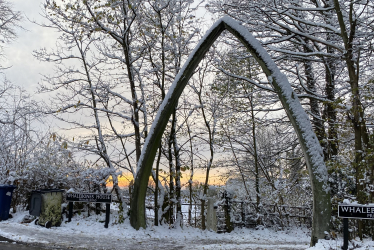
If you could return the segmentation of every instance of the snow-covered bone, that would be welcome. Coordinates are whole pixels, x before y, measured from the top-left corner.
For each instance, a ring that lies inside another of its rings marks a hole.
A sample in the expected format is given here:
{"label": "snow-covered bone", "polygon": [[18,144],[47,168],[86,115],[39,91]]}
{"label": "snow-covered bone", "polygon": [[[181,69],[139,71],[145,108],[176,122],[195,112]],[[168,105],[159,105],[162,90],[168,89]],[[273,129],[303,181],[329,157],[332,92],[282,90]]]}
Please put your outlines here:
{"label": "snow-covered bone", "polygon": [[327,179],[327,170],[323,160],[323,156],[322,149],[313,130],[308,116],[302,107],[287,78],[278,68],[267,52],[255,38],[250,33],[247,29],[234,20],[228,17],[224,17],[217,21],[200,41],[187,60],[171,86],[159,110],[150,130],[142,151],[138,164],[131,207],[131,223],[134,228],[146,227],[145,218],[145,197],[148,180],[150,175],[153,163],[159,143],[170,116],[183,90],[199,63],[211,46],[224,30],[228,30],[240,40],[249,50],[260,65],[272,84],[273,88],[278,95],[295,130],[303,150],[308,169],[313,190],[314,210],[312,237],[312,241],[324,238],[324,231],[329,230],[331,204]]}

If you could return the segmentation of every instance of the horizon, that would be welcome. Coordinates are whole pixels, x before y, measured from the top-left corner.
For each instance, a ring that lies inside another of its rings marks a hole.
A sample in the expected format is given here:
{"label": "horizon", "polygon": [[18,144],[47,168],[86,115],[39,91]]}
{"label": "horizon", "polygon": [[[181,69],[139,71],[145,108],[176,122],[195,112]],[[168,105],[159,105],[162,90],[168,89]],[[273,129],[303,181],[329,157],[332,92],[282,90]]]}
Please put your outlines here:
{"label": "horizon", "polygon": [[[209,178],[208,185],[222,186],[226,184],[226,183],[229,178],[224,181],[224,174],[218,175],[218,173],[215,173],[215,175],[210,175]],[[133,178],[131,174],[125,174],[118,177],[119,187],[122,187],[120,188],[128,187],[131,181],[133,181]],[[205,182],[205,174],[202,174],[198,173],[200,174],[195,174],[192,181],[197,184],[201,184]],[[188,186],[189,178],[188,174],[182,174],[181,181],[181,188],[186,187]],[[108,188],[109,187],[113,187],[112,181],[108,180],[106,184]],[[153,180],[151,176],[149,178],[149,182],[153,182]]]}

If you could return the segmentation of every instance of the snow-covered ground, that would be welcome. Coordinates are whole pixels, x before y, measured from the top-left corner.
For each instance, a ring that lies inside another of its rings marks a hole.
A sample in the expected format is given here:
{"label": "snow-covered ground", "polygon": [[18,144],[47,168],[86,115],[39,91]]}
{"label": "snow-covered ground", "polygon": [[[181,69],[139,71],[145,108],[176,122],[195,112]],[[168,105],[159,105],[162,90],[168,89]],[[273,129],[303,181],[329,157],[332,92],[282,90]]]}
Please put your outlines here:
{"label": "snow-covered ground", "polygon": [[[222,234],[186,227],[183,229],[170,229],[166,226],[160,226],[158,227],[150,226],[145,230],[141,230],[137,231],[132,228],[127,220],[122,224],[115,224],[117,217],[112,215],[108,230],[104,228],[104,223],[100,222],[104,220],[104,213],[100,216],[92,215],[88,218],[85,214],[76,215],[72,218],[72,222],[68,223],[63,222],[61,227],[53,227],[49,229],[36,225],[32,222],[27,224],[20,223],[28,211],[15,213],[12,219],[0,222],[0,235],[15,241],[25,243],[39,243],[50,248],[83,249],[126,249],[130,250],[143,249],[149,250],[154,249],[212,249],[216,250],[223,249],[256,249],[260,250],[269,249],[296,249],[321,250],[340,249],[343,239],[324,241],[312,248],[308,248],[310,238],[309,233],[306,229],[296,228],[283,231],[277,231],[266,229],[260,230],[238,229],[231,233]],[[351,242],[351,247],[356,246],[358,250],[363,250],[374,249],[374,242],[366,239],[364,242],[356,241]]]}

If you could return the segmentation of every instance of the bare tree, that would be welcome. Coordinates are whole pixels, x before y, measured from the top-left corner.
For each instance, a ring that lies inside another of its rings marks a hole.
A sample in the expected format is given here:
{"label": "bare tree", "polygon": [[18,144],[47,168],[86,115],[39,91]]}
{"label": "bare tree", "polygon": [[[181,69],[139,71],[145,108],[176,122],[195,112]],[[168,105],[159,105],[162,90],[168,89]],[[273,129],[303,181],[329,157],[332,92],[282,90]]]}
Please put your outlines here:
{"label": "bare tree", "polygon": [[[51,101],[48,112],[70,125],[70,130],[86,132],[83,136],[76,136],[69,142],[76,148],[90,154],[94,154],[110,168],[125,170],[136,176],[138,162],[143,142],[148,135],[148,127],[168,89],[193,41],[193,35],[199,31],[189,22],[194,20],[192,13],[195,9],[191,7],[192,2],[172,0],[159,2],[149,1],[115,1],[105,4],[95,1],[72,0],[61,3],[47,1],[44,15],[50,22],[44,26],[59,30],[61,35],[56,50],[40,50],[34,53],[41,60],[56,63],[56,74],[47,77],[39,90],[57,94]],[[176,133],[177,117],[171,123],[171,132],[168,136],[168,155],[160,143],[158,166],[166,158],[171,167],[169,188],[174,191],[173,183],[177,183],[176,190],[181,189],[179,178],[173,173],[179,171],[179,150]],[[156,184],[155,192],[156,221],[162,212],[158,199],[163,200],[164,189],[159,179],[158,167],[152,176]],[[175,202],[174,195],[170,195],[172,210],[175,203],[181,215],[181,201]],[[114,177],[114,190],[121,196],[117,181]],[[78,118],[69,114],[80,114]],[[181,199],[177,190],[177,200]]]}
{"label": "bare tree", "polygon": [[[0,0],[0,59],[5,56],[4,55],[4,44],[8,43],[14,40],[17,36],[15,28],[20,27],[19,24],[22,18],[21,13],[18,11],[13,10],[10,2],[2,0]],[[0,65],[0,71],[2,68],[0,63]]]}

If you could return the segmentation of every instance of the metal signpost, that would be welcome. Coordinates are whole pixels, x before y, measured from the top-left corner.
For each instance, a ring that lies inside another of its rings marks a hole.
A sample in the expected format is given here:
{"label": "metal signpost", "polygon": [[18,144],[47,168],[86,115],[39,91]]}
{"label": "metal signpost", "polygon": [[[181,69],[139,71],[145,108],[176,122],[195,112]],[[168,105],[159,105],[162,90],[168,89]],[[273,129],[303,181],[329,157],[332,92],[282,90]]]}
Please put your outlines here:
{"label": "metal signpost", "polygon": [[110,204],[112,201],[112,195],[110,194],[90,193],[67,193],[66,196],[66,200],[69,201],[69,209],[68,222],[71,222],[71,218],[73,213],[73,202],[83,202],[102,203],[106,203],[106,212],[105,223],[104,228],[108,228],[110,213]]}
{"label": "metal signpost", "polygon": [[338,207],[338,217],[339,217],[343,218],[343,229],[344,243],[342,247],[343,250],[348,250],[348,240],[349,236],[348,225],[348,218],[359,219],[374,219],[374,205],[369,205],[349,204],[339,204]]}

